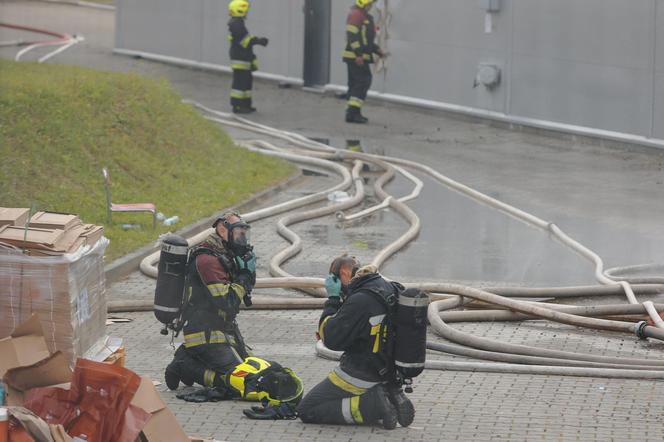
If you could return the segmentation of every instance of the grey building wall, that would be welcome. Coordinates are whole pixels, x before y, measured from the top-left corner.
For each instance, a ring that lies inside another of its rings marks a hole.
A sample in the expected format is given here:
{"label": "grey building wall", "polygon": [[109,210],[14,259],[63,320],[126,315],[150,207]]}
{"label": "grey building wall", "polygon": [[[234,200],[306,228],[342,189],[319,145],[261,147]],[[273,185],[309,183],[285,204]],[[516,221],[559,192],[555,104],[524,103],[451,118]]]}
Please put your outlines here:
{"label": "grey building wall", "polygon": [[[480,0],[379,0],[372,13],[379,19],[387,3],[391,19],[380,31],[387,32],[386,49],[391,53],[383,69],[376,73],[372,89],[376,92],[461,106],[511,116],[664,139],[664,0],[502,0],[498,11],[487,13]],[[226,2],[207,0],[118,0],[116,48],[163,55],[217,65],[228,66],[226,31],[227,14]],[[248,25],[253,34],[270,37],[268,49],[257,48],[262,72],[295,78],[302,78],[304,38],[303,0],[253,0]],[[346,67],[340,59],[345,40],[345,20],[351,0],[332,0],[330,84],[346,85]],[[480,63],[494,64],[501,69],[501,83],[494,88],[472,87]],[[487,18],[492,22],[490,33],[486,30]]]}
{"label": "grey building wall", "polygon": [[[116,0],[116,49],[128,50],[229,67],[227,31],[228,13],[226,1],[210,0]],[[302,74],[302,65],[304,18],[301,12],[302,0],[253,0],[247,27],[253,35],[270,37],[269,48],[255,47],[261,70],[282,76],[300,78]]]}

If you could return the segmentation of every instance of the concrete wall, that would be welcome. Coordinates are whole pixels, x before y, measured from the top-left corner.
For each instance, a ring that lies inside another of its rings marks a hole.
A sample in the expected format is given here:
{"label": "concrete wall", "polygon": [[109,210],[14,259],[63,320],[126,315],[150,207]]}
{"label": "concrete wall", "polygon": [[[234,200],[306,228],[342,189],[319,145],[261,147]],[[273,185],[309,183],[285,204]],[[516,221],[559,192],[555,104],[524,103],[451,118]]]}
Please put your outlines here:
{"label": "concrete wall", "polygon": [[[388,3],[391,20],[386,29],[388,33],[386,48],[391,54],[385,69],[375,75],[372,89],[378,92],[456,105],[513,116],[664,139],[664,0],[502,0],[500,10],[489,14],[491,29],[486,28],[487,13],[477,0],[379,0],[372,13],[378,17]],[[213,64],[228,65],[226,33],[226,3],[209,0],[117,0],[117,48],[165,55]],[[302,13],[304,0],[253,0],[248,26],[254,34],[267,36],[271,39],[268,49],[257,48],[262,71],[294,78],[302,78],[304,26]],[[331,84],[346,84],[346,67],[339,59],[345,40],[344,26],[350,0],[333,0],[332,5]],[[502,70],[501,84],[492,89],[472,86],[479,63],[493,63]]]}

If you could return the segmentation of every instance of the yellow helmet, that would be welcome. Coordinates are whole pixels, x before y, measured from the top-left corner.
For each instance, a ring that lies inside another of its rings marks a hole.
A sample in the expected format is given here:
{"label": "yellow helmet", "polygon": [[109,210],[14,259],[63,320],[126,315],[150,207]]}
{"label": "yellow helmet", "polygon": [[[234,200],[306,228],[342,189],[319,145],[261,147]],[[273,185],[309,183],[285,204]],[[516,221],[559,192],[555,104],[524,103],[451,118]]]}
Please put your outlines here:
{"label": "yellow helmet", "polygon": [[226,376],[226,384],[238,394],[243,399],[249,401],[261,401],[265,406],[286,403],[297,406],[303,395],[303,384],[299,377],[291,370],[275,362],[265,360],[257,357],[249,356],[241,363],[237,365]]}
{"label": "yellow helmet", "polygon": [[245,17],[249,10],[250,6],[248,0],[231,0],[228,5],[229,13],[233,17]]}
{"label": "yellow helmet", "polygon": [[356,0],[356,5],[361,8],[364,8],[370,5],[376,1],[374,0]]}

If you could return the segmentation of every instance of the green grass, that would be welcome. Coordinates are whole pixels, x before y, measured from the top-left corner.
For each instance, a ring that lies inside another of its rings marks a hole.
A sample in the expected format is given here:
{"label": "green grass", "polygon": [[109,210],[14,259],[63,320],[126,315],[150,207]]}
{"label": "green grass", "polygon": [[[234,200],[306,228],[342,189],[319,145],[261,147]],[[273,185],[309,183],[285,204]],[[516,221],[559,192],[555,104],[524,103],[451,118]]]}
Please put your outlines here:
{"label": "green grass", "polygon": [[[77,67],[0,60],[0,207],[26,207],[79,214],[85,222],[104,225],[111,242],[106,257],[114,259],[156,239],[159,234],[206,217],[286,178],[296,170],[290,164],[238,148],[219,127],[203,118],[191,107],[181,103],[181,99],[165,80],[153,81],[134,74],[100,72]],[[181,221],[174,227],[160,226],[152,231],[150,214],[114,214],[112,226],[106,225],[105,194],[101,170],[104,165],[111,171],[113,202],[152,202],[167,216],[178,215]],[[140,230],[122,231],[122,223],[142,224]]]}

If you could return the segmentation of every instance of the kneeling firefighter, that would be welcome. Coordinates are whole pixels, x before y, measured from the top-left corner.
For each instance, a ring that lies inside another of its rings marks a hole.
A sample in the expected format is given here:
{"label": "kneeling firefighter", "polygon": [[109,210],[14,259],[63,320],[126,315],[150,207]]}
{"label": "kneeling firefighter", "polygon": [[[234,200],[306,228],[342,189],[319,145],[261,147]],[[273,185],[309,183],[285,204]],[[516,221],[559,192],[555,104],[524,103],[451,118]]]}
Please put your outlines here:
{"label": "kneeling firefighter", "polygon": [[172,234],[163,240],[155,297],[155,316],[167,326],[161,333],[167,334],[169,328],[176,334],[183,329],[185,342],[176,350],[174,360],[166,367],[165,378],[168,389],[177,390],[180,381],[189,386],[197,383],[207,388],[177,397],[192,401],[211,401],[236,398],[259,401],[269,406],[298,403],[302,395],[302,383],[292,371],[276,363],[249,355],[236,321],[241,301],[249,308],[252,304],[250,295],[256,280],[256,259],[249,237],[250,226],[236,213],[228,212],[213,222],[214,232],[199,245],[189,249],[185,240]]}
{"label": "kneeling firefighter", "polygon": [[[411,378],[418,375],[423,369],[426,349],[426,306],[429,298],[421,291],[405,290],[401,284],[385,280],[373,265],[361,267],[354,258],[345,255],[333,261],[326,282],[328,296],[319,324],[318,335],[328,349],[344,352],[339,365],[304,397],[297,410],[302,421],[306,423],[345,424],[374,424],[380,421],[385,429],[395,429],[397,422],[404,427],[411,424],[414,418],[414,407],[401,388],[404,383],[408,384]],[[399,348],[399,331],[407,342]]]}

